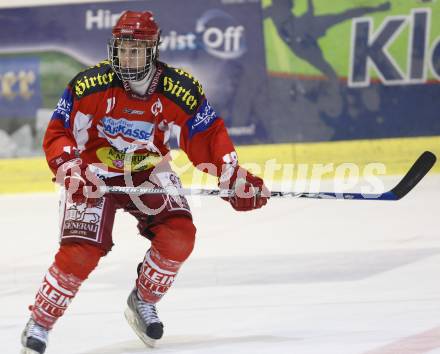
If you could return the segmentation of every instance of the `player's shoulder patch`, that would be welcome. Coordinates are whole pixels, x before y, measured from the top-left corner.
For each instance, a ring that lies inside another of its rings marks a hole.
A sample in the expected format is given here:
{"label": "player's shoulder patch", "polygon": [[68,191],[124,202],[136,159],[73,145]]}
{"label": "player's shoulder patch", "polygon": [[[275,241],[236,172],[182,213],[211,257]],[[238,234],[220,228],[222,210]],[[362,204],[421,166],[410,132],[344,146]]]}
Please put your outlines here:
{"label": "player's shoulder patch", "polygon": [[197,110],[203,100],[204,94],[203,88],[196,78],[184,70],[165,65],[163,74],[161,77],[161,83],[159,89],[161,93],[172,101],[189,114],[194,114]]}
{"label": "player's shoulder patch", "polygon": [[121,85],[120,81],[112,69],[109,61],[102,61],[96,65],[88,68],[78,74],[70,83],[72,90],[74,94],[77,98],[81,98],[93,93],[106,90],[107,88],[116,86]]}

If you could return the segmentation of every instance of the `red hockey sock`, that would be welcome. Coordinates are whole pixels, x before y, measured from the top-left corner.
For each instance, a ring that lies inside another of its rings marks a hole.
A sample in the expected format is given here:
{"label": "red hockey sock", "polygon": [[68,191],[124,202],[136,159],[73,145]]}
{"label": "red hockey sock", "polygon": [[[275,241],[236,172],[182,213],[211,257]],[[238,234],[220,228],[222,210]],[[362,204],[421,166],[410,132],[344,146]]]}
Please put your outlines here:
{"label": "red hockey sock", "polygon": [[175,216],[165,220],[151,229],[154,235],[152,239],[152,245],[154,249],[158,251],[163,258],[179,262],[184,262],[190,255],[194,248],[196,229],[191,219],[184,216]]}
{"label": "red hockey sock", "polygon": [[58,318],[61,317],[78,290],[82,282],[80,279],[72,275],[69,275],[61,271],[54,263],[49,269],[37,294],[35,304],[31,307],[33,319],[39,324],[47,329],[51,329]]}
{"label": "red hockey sock", "polygon": [[182,216],[176,216],[165,220],[151,229],[155,236],[152,239],[152,246],[146,255],[141,266],[137,281],[138,295],[145,301],[155,303],[159,301],[171,286],[175,278],[180,267],[192,252],[194,245],[196,229],[190,218]]}
{"label": "red hockey sock", "polygon": [[182,262],[168,260],[159,254],[157,250],[152,247],[148,250],[141,267],[137,281],[138,295],[145,301],[152,303],[158,302],[168,290],[171,286],[180,267]]}
{"label": "red hockey sock", "polygon": [[42,326],[48,329],[52,328],[58,318],[62,316],[70,303],[73,299],[83,281],[87,278],[90,273],[96,266],[100,258],[105,253],[98,248],[94,246],[86,244],[69,244],[61,246],[55,257],[55,261],[48,271],[36,296],[35,304],[31,306],[32,316],[35,321]]}
{"label": "red hockey sock", "polygon": [[102,249],[87,243],[73,243],[71,244],[65,244],[61,246],[55,257],[55,262],[62,271],[68,274],[72,274],[82,280],[85,280],[97,265],[100,259],[105,253]]}

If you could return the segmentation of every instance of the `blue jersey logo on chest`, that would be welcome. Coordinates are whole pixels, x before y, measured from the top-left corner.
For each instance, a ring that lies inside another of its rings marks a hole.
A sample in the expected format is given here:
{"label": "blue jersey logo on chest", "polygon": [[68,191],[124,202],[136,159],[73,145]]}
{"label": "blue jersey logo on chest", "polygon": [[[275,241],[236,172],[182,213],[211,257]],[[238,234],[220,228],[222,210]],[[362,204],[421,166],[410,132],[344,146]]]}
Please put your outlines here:
{"label": "blue jersey logo on chest", "polygon": [[121,136],[132,139],[137,140],[147,140],[152,136],[154,124],[143,121],[134,121],[123,118],[103,117],[101,121],[103,128],[105,134],[111,137]]}

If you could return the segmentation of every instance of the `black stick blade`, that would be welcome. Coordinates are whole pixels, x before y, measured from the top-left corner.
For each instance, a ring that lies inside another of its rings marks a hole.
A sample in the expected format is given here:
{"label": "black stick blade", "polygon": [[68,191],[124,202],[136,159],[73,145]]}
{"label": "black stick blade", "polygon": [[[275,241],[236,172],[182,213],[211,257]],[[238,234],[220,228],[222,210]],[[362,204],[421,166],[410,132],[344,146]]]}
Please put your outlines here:
{"label": "black stick blade", "polygon": [[395,194],[397,199],[400,199],[410,192],[430,170],[436,161],[436,157],[433,153],[429,151],[425,151],[417,160],[400,182],[390,191]]}

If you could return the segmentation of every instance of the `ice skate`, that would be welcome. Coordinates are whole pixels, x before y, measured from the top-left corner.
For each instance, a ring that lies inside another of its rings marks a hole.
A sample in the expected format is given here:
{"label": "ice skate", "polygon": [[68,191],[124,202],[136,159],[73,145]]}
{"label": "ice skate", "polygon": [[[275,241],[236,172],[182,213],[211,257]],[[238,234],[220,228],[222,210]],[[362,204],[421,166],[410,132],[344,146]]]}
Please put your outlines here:
{"label": "ice skate", "polygon": [[21,354],[42,354],[45,352],[48,340],[48,336],[49,330],[37,324],[31,317],[22,333],[21,341],[23,346]]}
{"label": "ice skate", "polygon": [[128,322],[140,339],[149,347],[154,347],[157,340],[161,338],[163,334],[163,325],[158,316],[157,313],[155,304],[142,301],[137,294],[137,289],[135,288],[130,294],[127,300],[128,306],[124,313]]}

